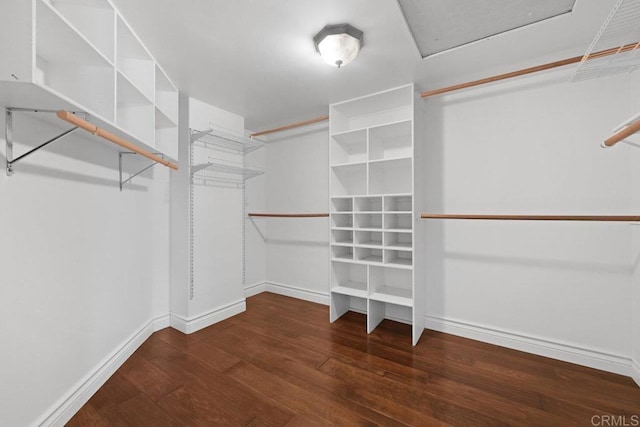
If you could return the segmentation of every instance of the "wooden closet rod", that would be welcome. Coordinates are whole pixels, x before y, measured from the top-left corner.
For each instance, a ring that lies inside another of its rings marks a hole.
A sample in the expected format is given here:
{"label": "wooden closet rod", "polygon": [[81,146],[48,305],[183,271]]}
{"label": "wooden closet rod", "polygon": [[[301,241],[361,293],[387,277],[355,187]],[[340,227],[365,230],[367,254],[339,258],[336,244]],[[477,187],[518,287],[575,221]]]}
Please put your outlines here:
{"label": "wooden closet rod", "polygon": [[101,137],[132,152],[134,152],[147,158],[153,161],[161,164],[174,170],[178,170],[178,166],[175,164],[141,148],[128,141],[113,134],[67,111],[61,110],[56,113],[59,118],[68,122],[93,134]]}
{"label": "wooden closet rod", "polygon": [[249,213],[248,216],[253,217],[264,217],[287,218],[302,218],[323,217],[329,217],[329,213],[293,213],[289,214],[273,213]]}
{"label": "wooden closet rod", "polygon": [[288,125],[275,128],[254,133],[250,134],[251,138],[258,137],[264,135],[275,133],[287,130],[305,126],[317,123],[328,120],[330,116],[326,115],[315,118],[303,121],[298,122]]}
{"label": "wooden closet rod", "polygon": [[489,215],[467,214],[429,214],[423,213],[419,218],[426,219],[458,219],[481,220],[512,220],[551,221],[591,221],[614,222],[640,222],[640,216],[597,215],[588,216],[572,215]]}
{"label": "wooden closet rod", "polygon": [[606,147],[610,147],[614,145],[632,135],[640,131],[640,120],[635,122],[624,128],[605,140],[604,144]]}
{"label": "wooden closet rod", "polygon": [[420,97],[424,98],[445,93],[498,81],[534,73],[580,62],[586,60],[595,59],[611,55],[636,49],[639,43],[631,43],[623,46],[596,52],[588,56],[579,56],[566,59],[515,71],[465,83],[450,86],[438,89],[422,92]]}

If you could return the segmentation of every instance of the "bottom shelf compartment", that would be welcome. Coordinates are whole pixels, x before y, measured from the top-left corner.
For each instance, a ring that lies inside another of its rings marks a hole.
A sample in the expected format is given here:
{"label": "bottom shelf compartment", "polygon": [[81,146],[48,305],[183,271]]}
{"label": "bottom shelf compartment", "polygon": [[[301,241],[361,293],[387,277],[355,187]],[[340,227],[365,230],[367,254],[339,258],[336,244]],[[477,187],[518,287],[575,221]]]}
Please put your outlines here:
{"label": "bottom shelf compartment", "polygon": [[364,265],[354,264],[339,262],[332,262],[331,271],[331,292],[363,298],[367,298],[367,267]]}
{"label": "bottom shelf compartment", "polygon": [[408,307],[413,307],[412,288],[412,271],[400,269],[370,266],[370,291],[369,298],[376,301],[390,303]]}

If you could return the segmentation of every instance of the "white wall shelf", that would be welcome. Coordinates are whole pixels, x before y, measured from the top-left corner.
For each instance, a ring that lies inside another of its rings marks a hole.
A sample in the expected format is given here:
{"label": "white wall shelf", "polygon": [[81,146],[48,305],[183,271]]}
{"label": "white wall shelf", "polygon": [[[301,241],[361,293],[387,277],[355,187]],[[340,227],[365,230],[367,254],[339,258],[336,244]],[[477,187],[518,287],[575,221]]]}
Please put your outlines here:
{"label": "white wall shelf", "polygon": [[229,162],[221,160],[216,160],[214,161],[201,164],[192,165],[191,170],[193,178],[205,181],[212,181],[236,183],[242,183],[247,180],[261,175],[265,173],[265,171],[246,167],[240,164],[233,164]]}
{"label": "white wall shelf", "polygon": [[161,153],[166,159],[177,160],[177,127],[178,91],[113,5],[109,0],[32,0],[4,0],[0,17],[0,26],[13,37],[0,39],[0,54],[6,60],[0,61],[0,106],[12,108],[83,111],[101,127],[112,130],[148,151]]}
{"label": "white wall shelf", "polygon": [[424,302],[423,281],[417,277],[423,271],[414,265],[414,217],[416,199],[414,186],[419,180],[413,167],[414,162],[421,154],[414,143],[418,123],[414,117],[415,99],[413,86],[409,85],[330,106],[330,129],[329,154],[331,237],[331,277],[330,320],[334,321],[347,311],[353,302],[362,306],[362,299],[367,303],[367,331],[371,332],[388,313],[398,309],[411,310],[413,323],[412,342],[416,344],[423,329],[422,315]]}
{"label": "white wall shelf", "polygon": [[250,152],[264,147],[264,143],[255,139],[242,135],[238,135],[231,132],[220,129],[209,129],[204,131],[192,130],[191,137],[192,143],[198,142],[208,147],[242,154],[246,154]]}

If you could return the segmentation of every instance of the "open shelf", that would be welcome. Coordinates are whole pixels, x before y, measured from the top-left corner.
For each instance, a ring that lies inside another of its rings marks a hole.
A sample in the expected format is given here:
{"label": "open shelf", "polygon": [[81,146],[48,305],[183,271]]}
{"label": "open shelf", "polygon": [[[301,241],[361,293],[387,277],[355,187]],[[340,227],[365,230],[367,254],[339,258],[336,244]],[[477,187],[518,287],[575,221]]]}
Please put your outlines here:
{"label": "open shelf", "polygon": [[383,263],[383,252],[381,248],[380,249],[365,247],[355,247],[355,261],[363,261],[375,263]]}
{"label": "open shelf", "polygon": [[139,138],[150,142],[155,140],[155,130],[154,126],[155,120],[155,112],[153,104],[122,74],[118,73],[117,84],[117,101],[116,124]]}
{"label": "open shelf", "polygon": [[220,128],[203,131],[192,130],[191,139],[193,143],[197,142],[209,147],[241,154],[245,154],[258,149],[264,147],[264,143],[246,136],[237,134]]}
{"label": "open shelf", "polygon": [[353,210],[353,199],[349,198],[331,198],[332,212],[338,212],[351,213]]}
{"label": "open shelf", "polygon": [[369,187],[370,193],[377,194],[387,194],[411,192],[412,188],[412,163],[411,159],[389,160],[370,164],[369,171]]}
{"label": "open shelf", "polygon": [[107,0],[91,0],[82,2],[75,0],[50,0],[49,5],[68,21],[69,25],[75,28],[79,34],[83,35],[89,43],[107,59],[114,64],[115,40],[114,27],[115,11],[111,5]]}
{"label": "open shelf", "polygon": [[332,226],[339,228],[349,228],[353,227],[353,215],[349,213],[331,213]]}
{"label": "open shelf", "polygon": [[409,196],[384,196],[384,208],[385,212],[406,212],[411,213],[413,208],[412,203],[412,198],[409,194]]}
{"label": "open shelf", "polygon": [[357,197],[355,200],[356,210],[360,212],[377,212],[382,213],[382,197]]}
{"label": "open shelf", "polygon": [[412,120],[413,90],[411,86],[405,86],[403,87],[382,92],[364,97],[331,105],[330,111],[331,121],[330,126],[332,135],[340,133],[372,126],[377,126],[383,123],[388,123],[408,120]]}
{"label": "open shelf", "polygon": [[177,126],[178,120],[178,91],[157,64],[155,70],[155,83],[156,87],[155,96],[155,101],[156,107],[166,118],[172,125]]}
{"label": "open shelf", "polygon": [[381,230],[383,225],[383,220],[382,214],[368,213],[355,213],[355,225],[357,228],[370,229],[376,229]]}
{"label": "open shelf", "polygon": [[382,232],[376,231],[365,231],[355,230],[356,240],[356,245],[363,247],[382,247],[383,243],[382,238]]}
{"label": "open shelf", "polygon": [[405,267],[412,268],[413,262],[412,263],[413,257],[412,251],[402,250],[388,249],[384,249],[384,261],[385,265],[392,265],[400,267]]}
{"label": "open shelf", "polygon": [[412,250],[413,246],[412,237],[412,233],[408,233],[386,232],[385,230],[384,237],[384,245],[386,249],[391,249]]}
{"label": "open shelf", "polygon": [[227,182],[234,183],[242,183],[247,180],[261,175],[265,173],[264,171],[216,159],[210,162],[194,165],[192,165],[192,177],[205,181]]}
{"label": "open shelf", "polygon": [[336,259],[347,260],[353,260],[353,247],[331,245],[332,254],[332,258]]}
{"label": "open shelf", "polygon": [[413,225],[413,213],[384,213],[384,228],[390,230],[411,230]]}
{"label": "open shelf", "polygon": [[330,173],[331,177],[331,184],[333,195],[353,195],[366,193],[366,164],[359,164],[340,168],[333,168]]}
{"label": "open shelf", "polygon": [[331,140],[331,165],[361,162],[367,161],[367,134],[366,130],[358,130],[356,131],[332,135]]}
{"label": "open shelf", "polygon": [[413,150],[412,143],[412,121],[408,120],[402,122],[374,127],[369,130],[369,160],[395,159],[398,158],[411,158]]}
{"label": "open shelf", "polygon": [[347,244],[351,245],[354,243],[353,236],[353,231],[340,230],[335,228],[331,230],[332,235],[334,244]]}
{"label": "open shelf", "polygon": [[119,71],[151,101],[155,103],[155,64],[149,53],[126,23],[119,17],[117,23],[117,59],[116,64]]}
{"label": "open shelf", "polygon": [[409,270],[404,270],[392,268],[372,266],[370,269],[370,293],[369,298],[377,301],[396,304],[411,307],[413,306],[412,297],[412,272]]}
{"label": "open shelf", "polygon": [[63,94],[108,120],[114,120],[114,110],[113,93],[115,89],[115,82],[112,64],[100,53],[82,36],[68,25],[66,21],[48,4],[38,1],[36,5],[37,24],[36,35],[38,42],[36,46],[36,59],[35,82],[51,88],[55,91]]}

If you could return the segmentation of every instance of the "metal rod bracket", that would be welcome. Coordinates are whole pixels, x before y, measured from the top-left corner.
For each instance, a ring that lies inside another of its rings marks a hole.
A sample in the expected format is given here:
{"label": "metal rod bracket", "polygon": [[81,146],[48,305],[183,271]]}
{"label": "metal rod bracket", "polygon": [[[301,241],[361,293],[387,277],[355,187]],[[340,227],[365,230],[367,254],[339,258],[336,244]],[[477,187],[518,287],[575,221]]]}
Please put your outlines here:
{"label": "metal rod bracket", "polygon": [[[136,172],[137,173],[130,174],[128,178],[123,180],[123,155],[138,155],[138,153],[132,152],[119,152],[119,187],[121,192],[125,184],[129,183],[131,181],[137,176],[141,174],[159,163],[157,161],[153,161],[147,166]],[[160,153],[151,153],[159,156],[164,160],[164,154]]]}

